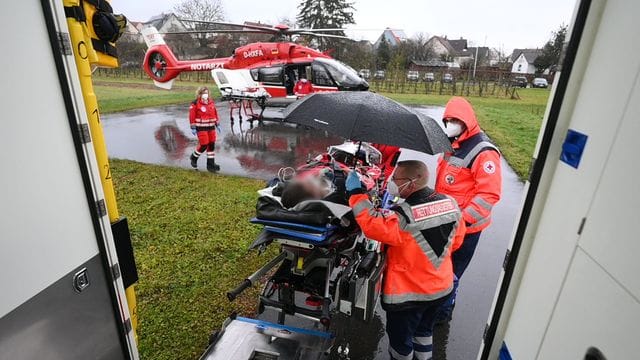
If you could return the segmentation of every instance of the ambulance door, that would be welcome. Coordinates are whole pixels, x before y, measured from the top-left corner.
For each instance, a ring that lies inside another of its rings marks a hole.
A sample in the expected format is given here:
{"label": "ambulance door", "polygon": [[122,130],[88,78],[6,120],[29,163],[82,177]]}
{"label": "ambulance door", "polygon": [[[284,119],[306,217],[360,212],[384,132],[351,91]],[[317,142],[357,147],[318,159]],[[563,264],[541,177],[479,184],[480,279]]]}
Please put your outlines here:
{"label": "ambulance door", "polygon": [[[527,194],[511,250],[506,256],[502,283],[494,304],[494,312],[485,333],[485,343],[481,359],[584,359],[587,353],[602,353],[606,359],[632,359],[640,353],[640,343],[636,340],[640,332],[640,269],[636,257],[640,250],[635,224],[640,200],[637,182],[639,172],[636,159],[637,139],[640,129],[640,45],[634,32],[640,12],[640,3],[621,0],[597,1],[581,0],[577,5],[561,72],[555,81],[537,148]],[[611,53],[616,53],[616,66],[611,66]]]}
{"label": "ambulance door", "polygon": [[[540,350],[539,359],[558,358],[566,359],[585,354],[589,348],[595,348],[608,359],[626,359],[639,357],[640,351],[640,269],[637,218],[640,205],[640,190],[638,186],[638,169],[633,159],[637,149],[637,138],[640,133],[640,62],[636,61],[634,66],[628,68],[629,77],[636,80],[629,97],[622,99],[621,114],[615,114],[616,118],[608,119],[606,125],[615,129],[612,146],[600,175],[596,178],[598,185],[588,211],[582,220],[581,231],[570,267]],[[640,15],[640,5],[634,14],[616,16],[616,22],[631,20]],[[640,58],[640,46],[635,46],[635,59]]]}
{"label": "ambulance door", "polygon": [[47,1],[24,0],[14,2],[0,14],[0,42],[5,50],[0,59],[0,68],[4,69],[0,86],[0,109],[2,113],[0,151],[0,294],[0,360],[26,359],[105,360],[138,358],[135,344],[129,344],[131,331],[126,328],[128,316],[122,283],[116,286],[117,263],[112,265],[105,257],[105,242],[111,234],[96,165],[85,119],[79,118],[82,98],[72,89],[78,78],[69,69],[75,69],[61,0],[54,4]]}

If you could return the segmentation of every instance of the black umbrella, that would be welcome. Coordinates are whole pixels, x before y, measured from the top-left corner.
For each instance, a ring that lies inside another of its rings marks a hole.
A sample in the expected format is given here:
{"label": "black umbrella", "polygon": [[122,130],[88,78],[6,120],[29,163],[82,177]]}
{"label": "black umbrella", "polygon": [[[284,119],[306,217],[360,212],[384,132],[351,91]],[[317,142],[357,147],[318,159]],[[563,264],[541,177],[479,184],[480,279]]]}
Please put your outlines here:
{"label": "black umbrella", "polygon": [[346,92],[318,93],[310,95],[288,107],[283,113],[285,121],[319,129],[353,140],[392,145],[432,154],[451,151],[451,146],[447,137],[435,120],[425,115],[419,114],[400,104],[386,97],[370,92],[362,91],[358,92]]}

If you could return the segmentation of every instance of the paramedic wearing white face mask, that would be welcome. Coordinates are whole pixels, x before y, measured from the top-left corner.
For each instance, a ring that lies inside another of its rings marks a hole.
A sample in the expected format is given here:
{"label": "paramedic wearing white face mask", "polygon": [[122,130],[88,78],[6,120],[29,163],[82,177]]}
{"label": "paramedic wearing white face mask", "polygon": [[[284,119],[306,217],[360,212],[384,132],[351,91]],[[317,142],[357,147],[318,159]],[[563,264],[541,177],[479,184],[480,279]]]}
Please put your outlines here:
{"label": "paramedic wearing white face mask", "polygon": [[189,111],[189,117],[191,128],[193,135],[197,136],[199,144],[196,147],[190,157],[191,166],[197,170],[197,162],[200,155],[206,151],[207,159],[207,170],[211,172],[219,171],[220,167],[215,162],[215,153],[216,131],[219,121],[217,111],[214,102],[210,97],[208,88],[203,86],[196,91],[196,99],[191,103]]}
{"label": "paramedic wearing white face mask", "polygon": [[428,187],[428,168],[423,162],[412,160],[399,162],[387,188],[391,192],[405,199],[403,203],[388,210],[376,209],[363,189],[356,170],[350,172],[345,183],[353,213],[360,228],[365,236],[386,244],[387,264],[385,269],[381,303],[387,315],[386,331],[389,337],[389,352],[392,359],[432,359],[432,332],[437,312],[452,294],[454,277],[451,255],[461,244],[465,231],[461,213],[454,200],[438,193]]}
{"label": "paramedic wearing white face mask", "polygon": [[[453,197],[457,202],[460,208],[467,227],[463,244],[453,255],[453,268],[457,279],[461,278],[471,260],[480,238],[481,232],[490,225],[492,208],[500,200],[502,179],[501,174],[501,157],[498,149],[484,133],[478,124],[475,113],[470,103],[462,97],[453,97],[447,104],[443,116],[444,130],[451,142],[453,151],[445,153],[438,163],[435,191]],[[438,322],[446,322],[450,320],[453,311],[454,301],[444,307]]]}

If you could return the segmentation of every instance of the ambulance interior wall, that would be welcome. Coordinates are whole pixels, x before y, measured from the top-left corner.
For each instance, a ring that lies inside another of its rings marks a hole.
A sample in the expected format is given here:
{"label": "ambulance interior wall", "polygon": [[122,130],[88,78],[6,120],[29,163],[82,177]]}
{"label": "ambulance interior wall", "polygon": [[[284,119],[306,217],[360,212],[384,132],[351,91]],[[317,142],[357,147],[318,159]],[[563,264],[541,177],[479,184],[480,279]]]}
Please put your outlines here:
{"label": "ambulance interior wall", "polygon": [[[41,4],[35,0],[12,2],[11,9],[0,13],[0,42],[5,50],[0,59],[3,79],[0,83],[0,110],[2,114],[0,128],[3,138],[0,142],[0,189],[2,193],[0,205],[0,289],[0,359],[36,358],[95,359],[119,358],[123,355],[105,275],[100,257],[90,211],[59,80]],[[83,292],[74,291],[73,283],[74,273],[87,269],[89,285]],[[102,341],[93,341],[98,336]]]}
{"label": "ambulance interior wall", "polygon": [[505,342],[514,359],[582,358],[590,346],[598,347],[608,359],[625,359],[640,353],[640,342],[636,341],[640,330],[640,269],[636,258],[640,250],[634,226],[640,195],[636,182],[638,174],[635,157],[635,138],[640,131],[640,44],[637,40],[636,24],[640,14],[640,3],[621,0],[597,2],[601,9],[590,15],[601,15],[586,68],[579,87],[570,90],[578,93],[568,127],[589,136],[578,169],[557,161],[548,192],[536,201],[544,201],[544,208],[536,228],[531,250],[506,331]]}

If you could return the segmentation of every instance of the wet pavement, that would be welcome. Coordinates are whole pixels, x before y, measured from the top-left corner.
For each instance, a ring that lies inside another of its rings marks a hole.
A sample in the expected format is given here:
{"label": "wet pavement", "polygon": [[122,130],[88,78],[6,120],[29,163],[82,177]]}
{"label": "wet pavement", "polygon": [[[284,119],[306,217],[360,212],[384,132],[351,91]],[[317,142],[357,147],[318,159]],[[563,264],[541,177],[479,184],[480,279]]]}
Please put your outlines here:
{"label": "wet pavement", "polygon": [[[441,338],[435,345],[435,359],[444,359],[437,351],[443,348],[443,342],[447,341],[447,360],[467,360],[476,358],[495,292],[505,252],[511,237],[513,226],[520,208],[523,186],[511,168],[503,160],[503,198],[493,211],[493,224],[483,233],[474,257],[461,282],[457,303],[447,340]],[[325,151],[328,146],[342,142],[341,138],[317,130],[300,128],[290,124],[267,122],[259,126],[255,122],[253,128],[248,121],[239,122],[237,118],[233,126],[228,119],[229,111],[226,103],[217,103],[221,120],[221,133],[217,136],[216,161],[221,167],[220,173],[264,179],[272,179],[281,167],[302,165],[309,157]],[[188,104],[181,106],[170,106],[137,110],[101,116],[110,157],[127,159],[148,163],[190,168],[188,157],[197,143],[197,139],[191,133],[188,121]],[[387,338],[384,332],[384,313],[379,307],[375,317],[369,325],[353,321],[339,320],[349,331],[348,341],[351,349],[351,358],[355,360],[387,359]],[[425,107],[417,109],[435,118],[441,118],[443,107]],[[280,117],[276,108],[265,113],[269,117]],[[200,170],[204,172],[205,162],[204,156],[199,162]]]}

